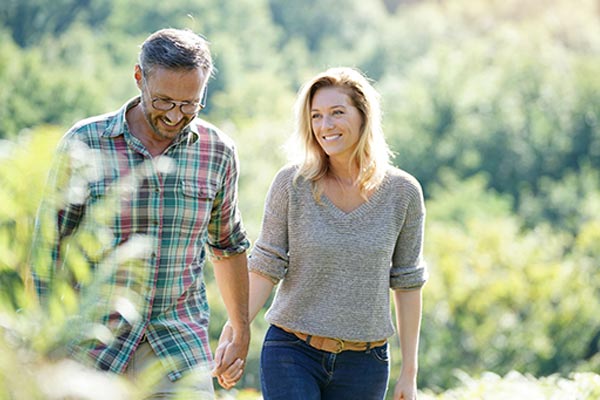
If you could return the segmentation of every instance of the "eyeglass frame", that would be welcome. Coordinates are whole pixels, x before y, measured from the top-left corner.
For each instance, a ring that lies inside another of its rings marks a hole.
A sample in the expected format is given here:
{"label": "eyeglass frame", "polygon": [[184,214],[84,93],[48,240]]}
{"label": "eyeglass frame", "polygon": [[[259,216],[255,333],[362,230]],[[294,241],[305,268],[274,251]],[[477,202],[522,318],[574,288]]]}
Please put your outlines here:
{"label": "eyeglass frame", "polygon": [[[204,88],[203,88],[200,101],[198,103],[182,102],[170,100],[165,99],[157,97],[151,98],[151,103],[153,108],[157,110],[166,112],[171,110],[178,106],[181,113],[185,115],[195,115],[203,109],[204,109],[206,105],[207,95],[207,84],[205,84]],[[156,101],[161,101],[166,103],[170,103],[171,106],[167,109],[158,108],[155,104]],[[195,105],[195,111],[190,113],[183,111],[182,107],[187,105]],[[145,80],[146,78],[143,72],[144,87],[146,88]]]}

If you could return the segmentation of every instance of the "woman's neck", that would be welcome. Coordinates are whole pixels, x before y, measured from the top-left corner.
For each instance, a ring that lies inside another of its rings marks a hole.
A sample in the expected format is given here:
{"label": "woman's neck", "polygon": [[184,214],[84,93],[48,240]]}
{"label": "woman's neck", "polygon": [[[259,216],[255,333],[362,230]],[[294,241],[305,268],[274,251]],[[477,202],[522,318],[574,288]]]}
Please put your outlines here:
{"label": "woman's neck", "polygon": [[356,166],[350,167],[348,163],[344,162],[345,163],[336,162],[330,159],[329,163],[328,174],[329,175],[339,181],[348,184],[354,183],[358,177],[358,169]]}

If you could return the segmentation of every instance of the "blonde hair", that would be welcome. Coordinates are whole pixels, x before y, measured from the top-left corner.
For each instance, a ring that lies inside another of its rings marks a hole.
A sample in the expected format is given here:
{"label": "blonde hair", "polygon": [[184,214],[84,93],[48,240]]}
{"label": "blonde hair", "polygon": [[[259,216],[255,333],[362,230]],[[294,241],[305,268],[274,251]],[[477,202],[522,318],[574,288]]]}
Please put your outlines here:
{"label": "blonde hair", "polygon": [[343,89],[347,94],[353,106],[357,108],[362,118],[362,123],[359,140],[352,154],[349,167],[356,167],[359,172],[356,182],[359,187],[361,195],[366,199],[369,191],[377,187],[381,182],[390,163],[391,153],[384,137],[382,126],[382,114],[380,106],[380,96],[366,77],[359,70],[348,67],[339,67],[329,69],[317,75],[304,84],[300,90],[295,104],[295,131],[290,144],[289,152],[292,159],[299,166],[295,179],[301,176],[313,183],[313,195],[318,202],[322,193],[322,186],[320,182],[326,175],[330,168],[327,155],[321,148],[314,135],[311,122],[311,104],[316,91],[325,87],[338,87]]}

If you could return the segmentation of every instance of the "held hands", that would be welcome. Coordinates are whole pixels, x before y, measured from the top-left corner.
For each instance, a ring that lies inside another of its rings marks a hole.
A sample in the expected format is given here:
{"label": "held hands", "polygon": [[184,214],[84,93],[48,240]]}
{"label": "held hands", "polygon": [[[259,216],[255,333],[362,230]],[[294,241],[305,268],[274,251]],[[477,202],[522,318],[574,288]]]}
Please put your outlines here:
{"label": "held hands", "polygon": [[231,325],[228,321],[223,327],[218,345],[215,351],[215,367],[212,372],[212,375],[217,378],[220,385],[227,390],[235,386],[242,376],[244,371],[243,369],[249,346],[249,332],[244,332],[236,333]]}

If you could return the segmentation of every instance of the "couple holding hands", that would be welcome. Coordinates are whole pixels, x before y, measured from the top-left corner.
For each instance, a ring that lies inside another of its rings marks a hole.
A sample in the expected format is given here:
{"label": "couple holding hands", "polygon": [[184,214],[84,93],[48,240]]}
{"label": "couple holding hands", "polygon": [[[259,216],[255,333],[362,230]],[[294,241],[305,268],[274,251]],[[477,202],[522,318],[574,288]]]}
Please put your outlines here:
{"label": "couple holding hands", "polygon": [[[95,202],[126,186],[135,175],[137,186],[118,198],[110,225],[116,250],[135,238],[144,237],[150,245],[143,257],[141,292],[136,304],[141,318],[131,321],[113,310],[102,317],[102,323],[114,333],[111,342],[83,341],[72,348],[73,356],[101,370],[127,375],[135,380],[154,362],[165,372],[147,398],[214,398],[213,375],[228,390],[241,379],[250,341],[250,323],[277,288],[266,317],[270,325],[264,339],[260,362],[261,388],[264,399],[384,399],[390,374],[388,339],[398,332],[403,364],[394,388],[394,399],[415,400],[417,392],[418,347],[422,305],[421,290],[428,277],[422,254],[425,212],[423,196],[418,180],[392,164],[383,132],[379,95],[364,74],[351,67],[330,68],[307,81],[299,91],[295,107],[294,158],[275,175],[266,198],[260,235],[251,250],[238,207],[238,161],[234,141],[197,115],[205,104],[207,82],[213,73],[213,64],[207,40],[187,30],[164,29],[151,34],[143,44],[133,75],[141,94],[128,102],[118,111],[78,122],[60,141],[59,152],[70,155],[75,143],[92,151],[95,168],[101,170],[100,180],[87,177],[83,185],[89,194],[84,200],[64,202],[55,213],[56,239],[51,245],[52,271],[33,271],[38,292],[43,299],[51,288],[52,277],[66,255],[62,241],[74,234]],[[229,317],[222,332],[212,363],[208,337],[208,310],[203,273],[207,257],[211,257],[216,281]],[[73,182],[76,169],[54,167],[49,182]],[[120,279],[118,271],[110,283],[112,288],[133,287],[132,280]],[[394,301],[396,327],[391,320],[390,294]],[[161,167],[160,159],[169,159],[169,168]]]}

